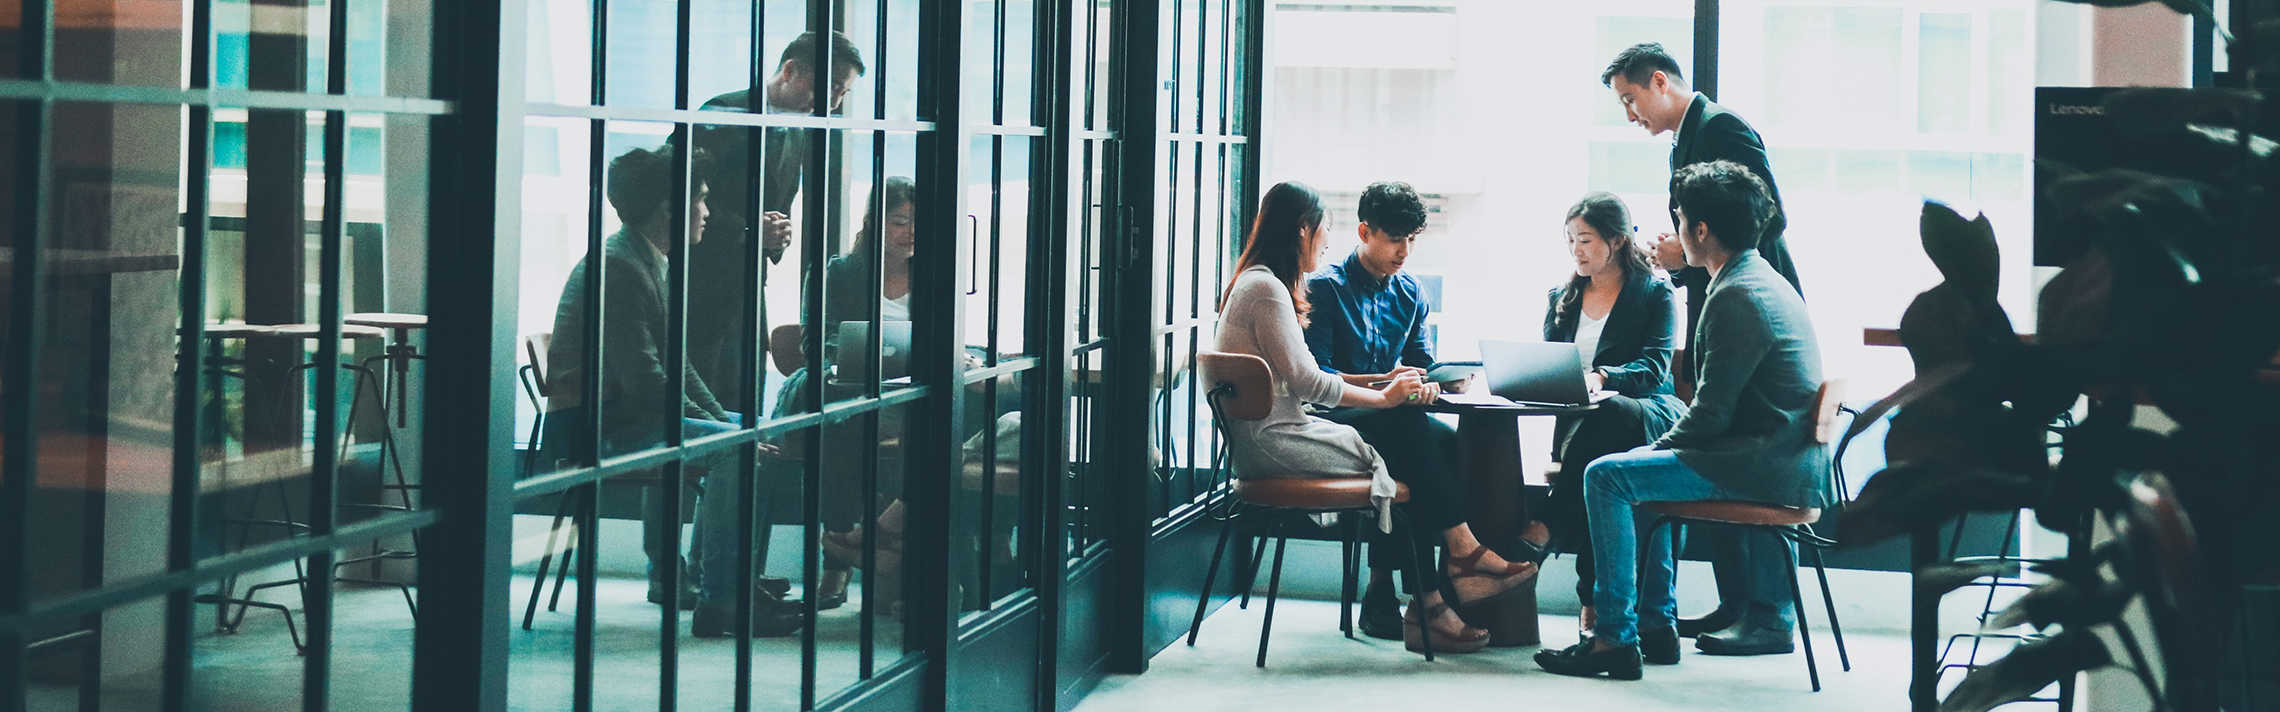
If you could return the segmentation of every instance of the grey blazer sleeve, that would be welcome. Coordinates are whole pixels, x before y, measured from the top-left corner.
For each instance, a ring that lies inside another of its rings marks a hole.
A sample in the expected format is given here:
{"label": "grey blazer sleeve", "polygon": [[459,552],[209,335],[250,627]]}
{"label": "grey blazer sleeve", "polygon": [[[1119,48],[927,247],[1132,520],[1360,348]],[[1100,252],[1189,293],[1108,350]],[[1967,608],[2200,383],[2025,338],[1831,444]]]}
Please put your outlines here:
{"label": "grey blazer sleeve", "polygon": [[1702,352],[1694,357],[1700,374],[1690,410],[1673,428],[1655,443],[1655,449],[1683,449],[1705,443],[1726,433],[1729,429],[1736,404],[1771,347],[1772,339],[1766,319],[1743,289],[1717,290],[1707,296],[1701,319],[1699,342]]}

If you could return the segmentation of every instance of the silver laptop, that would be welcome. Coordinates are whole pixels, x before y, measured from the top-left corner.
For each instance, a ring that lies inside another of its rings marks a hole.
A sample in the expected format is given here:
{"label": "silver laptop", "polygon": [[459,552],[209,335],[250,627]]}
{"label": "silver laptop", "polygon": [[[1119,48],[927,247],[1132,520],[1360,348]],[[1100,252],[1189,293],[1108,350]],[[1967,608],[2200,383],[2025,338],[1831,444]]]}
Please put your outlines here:
{"label": "silver laptop", "polygon": [[[865,354],[869,338],[871,322],[867,321],[839,321],[836,330],[836,341],[838,360],[834,367],[841,381],[868,382],[867,372],[870,361]],[[912,345],[912,325],[910,321],[893,320],[881,322],[881,361],[884,381],[908,376],[908,363]]]}
{"label": "silver laptop", "polygon": [[1611,395],[1612,391],[1590,392],[1584,377],[1584,365],[1574,343],[1489,341],[1485,340],[1480,343],[1488,393],[1524,405],[1547,406],[1574,406],[1594,403]]}

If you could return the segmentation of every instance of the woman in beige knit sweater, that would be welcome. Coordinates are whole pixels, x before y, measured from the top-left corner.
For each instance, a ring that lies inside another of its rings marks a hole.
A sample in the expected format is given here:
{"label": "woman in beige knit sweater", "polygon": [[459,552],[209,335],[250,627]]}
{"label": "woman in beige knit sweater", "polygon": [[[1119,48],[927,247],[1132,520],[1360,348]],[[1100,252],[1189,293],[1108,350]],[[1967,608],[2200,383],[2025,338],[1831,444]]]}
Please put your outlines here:
{"label": "woman in beige knit sweater", "polygon": [[1318,194],[1302,184],[1286,181],[1267,191],[1239,262],[1238,272],[1224,293],[1216,350],[1257,356],[1266,362],[1275,385],[1271,411],[1263,420],[1225,422],[1231,440],[1229,450],[1237,477],[1372,477],[1372,499],[1379,509],[1381,526],[1395,523],[1390,511],[1395,479],[1410,485],[1411,495],[1397,538],[1444,546],[1449,553],[1440,567],[1419,567],[1421,588],[1405,616],[1405,637],[1411,650],[1421,650],[1423,635],[1430,631],[1435,652],[1472,652],[1487,645],[1488,632],[1465,624],[1445,603],[1444,591],[1469,604],[1506,593],[1537,574],[1534,563],[1506,561],[1477,540],[1462,518],[1463,485],[1456,473],[1389,472],[1385,460],[1350,427],[1307,415],[1302,404],[1378,408],[1421,405],[1435,400],[1439,389],[1408,373],[1376,389],[1321,371],[1303,342],[1303,322],[1308,311],[1303,278],[1316,267],[1325,249],[1324,211]]}

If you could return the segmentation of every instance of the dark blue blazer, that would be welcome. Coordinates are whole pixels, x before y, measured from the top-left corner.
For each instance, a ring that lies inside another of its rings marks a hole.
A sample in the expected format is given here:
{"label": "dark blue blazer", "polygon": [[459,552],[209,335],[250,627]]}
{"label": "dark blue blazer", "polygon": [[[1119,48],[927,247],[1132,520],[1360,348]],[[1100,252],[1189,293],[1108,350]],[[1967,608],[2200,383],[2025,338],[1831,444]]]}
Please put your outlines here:
{"label": "dark blue blazer", "polygon": [[[1652,442],[1670,429],[1686,411],[1686,406],[1676,398],[1670,365],[1676,341],[1675,298],[1670,283],[1648,271],[1627,272],[1623,288],[1608,316],[1590,365],[1604,374],[1606,388],[1639,401],[1643,415],[1641,443]],[[1580,302],[1564,311],[1560,302],[1566,288],[1564,284],[1549,291],[1542,336],[1546,341],[1573,343],[1580,314]]]}

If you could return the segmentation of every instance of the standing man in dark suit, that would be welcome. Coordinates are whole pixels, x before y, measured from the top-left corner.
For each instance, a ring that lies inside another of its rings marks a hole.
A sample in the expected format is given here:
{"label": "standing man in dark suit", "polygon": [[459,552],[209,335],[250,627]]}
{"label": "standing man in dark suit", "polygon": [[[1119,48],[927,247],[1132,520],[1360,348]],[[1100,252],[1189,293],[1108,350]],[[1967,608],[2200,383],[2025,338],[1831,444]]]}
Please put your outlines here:
{"label": "standing man in dark suit", "polygon": [[[740,368],[744,289],[765,289],[768,265],[780,262],[794,232],[789,212],[803,184],[813,147],[811,130],[791,128],[756,128],[726,125],[697,127],[696,145],[713,158],[712,169],[703,178],[712,188],[708,202],[712,218],[703,240],[690,249],[687,338],[689,363],[724,395],[743,393],[754,373]],[[859,49],[844,33],[802,33],[785,47],[758,103],[747,89],[719,95],[702,104],[702,110],[744,113],[811,114],[815,108],[817,72],[812,67],[818,42],[829,41],[833,66],[827,113],[834,113],[866,68]],[[749,239],[762,239],[763,265],[746,262]],[[750,204],[751,169],[758,162],[761,200],[757,206]],[[767,338],[766,305],[762,297],[760,333],[749,338]],[[756,133],[762,141],[757,157],[751,142]]]}
{"label": "standing man in dark suit", "polygon": [[[1770,198],[1770,211],[1753,243],[1761,259],[1803,296],[1798,276],[1785,242],[1786,215],[1761,136],[1740,117],[1688,87],[1677,62],[1659,43],[1637,44],[1620,52],[1602,73],[1602,83],[1612,89],[1630,121],[1654,135],[1676,132],[1670,165],[1674,177],[1684,166],[1721,160],[1738,163],[1763,182]],[[1700,534],[1709,540],[1721,603],[1709,616],[1678,621],[1679,634],[1688,638],[1729,628],[1741,619],[1743,602],[1749,600],[1747,567],[1761,564],[1775,567],[1786,562],[1749,562],[1744,551],[1769,547],[1743,547],[1731,533],[1707,529]],[[1680,241],[1670,232],[1656,238],[1654,254],[1656,265],[1670,272],[1672,285],[1686,289],[1686,339],[1692,345],[1711,275],[1700,266],[1688,266]],[[1686,375],[1690,383],[1700,383],[1696,363],[1681,362],[1674,372]],[[1669,207],[1675,230],[1677,205],[1674,191]]]}

